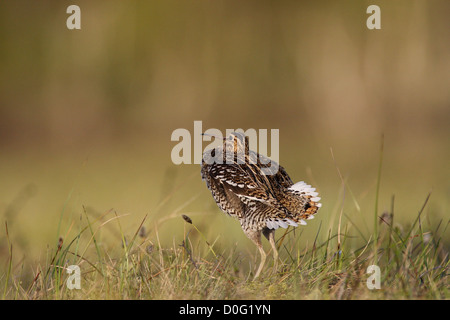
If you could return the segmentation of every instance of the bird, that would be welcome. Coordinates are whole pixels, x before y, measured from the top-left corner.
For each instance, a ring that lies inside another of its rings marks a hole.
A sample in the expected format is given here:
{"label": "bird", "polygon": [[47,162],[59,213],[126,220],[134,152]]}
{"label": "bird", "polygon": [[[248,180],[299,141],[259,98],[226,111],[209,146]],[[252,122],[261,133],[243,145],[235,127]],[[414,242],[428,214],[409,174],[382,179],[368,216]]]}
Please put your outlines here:
{"label": "bird", "polygon": [[306,220],[311,220],[321,207],[320,198],[316,189],[303,181],[294,184],[290,177],[284,168],[274,161],[254,151],[249,149],[249,138],[243,132],[233,132],[223,139],[223,143],[218,147],[206,150],[202,155],[201,176],[219,208],[228,215],[238,219],[245,235],[255,244],[259,251],[261,257],[259,266],[253,278],[258,278],[264,266],[267,256],[263,248],[261,240],[262,233],[271,245],[274,261],[274,268],[277,264],[278,254],[275,242],[275,231],[279,228],[297,227],[301,225],[306,225]]}

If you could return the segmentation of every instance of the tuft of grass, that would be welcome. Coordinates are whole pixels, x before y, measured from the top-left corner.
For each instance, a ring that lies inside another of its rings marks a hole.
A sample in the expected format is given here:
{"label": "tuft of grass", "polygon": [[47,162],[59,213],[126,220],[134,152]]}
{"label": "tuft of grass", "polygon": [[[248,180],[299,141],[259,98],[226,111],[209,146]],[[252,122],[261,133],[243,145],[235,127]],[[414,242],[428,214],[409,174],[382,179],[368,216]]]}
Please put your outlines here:
{"label": "tuft of grass", "polygon": [[381,138],[380,155],[378,167],[378,171],[376,183],[375,199],[374,210],[374,243],[373,241],[374,246],[373,250],[374,254],[374,263],[377,264],[378,262],[378,227],[379,220],[378,213],[378,207],[379,195],[381,179],[382,169],[383,158],[384,146],[384,136],[383,134]]}
{"label": "tuft of grass", "polygon": [[[314,240],[301,249],[296,244],[301,236],[291,230],[277,239],[280,246],[281,263],[275,271],[272,266],[266,266],[259,280],[251,281],[253,269],[246,264],[258,255],[243,257],[238,251],[225,249],[214,256],[210,254],[215,247],[200,237],[192,237],[192,228],[187,232],[181,244],[174,241],[171,246],[163,246],[158,240],[158,230],[153,230],[156,242],[144,236],[138,236],[127,244],[108,250],[97,240],[97,246],[92,244],[102,225],[85,220],[84,232],[77,234],[67,245],[60,243],[47,266],[38,267],[34,278],[27,287],[12,274],[19,271],[12,268],[11,272],[1,276],[4,283],[3,299],[228,299],[384,299],[448,299],[447,276],[449,264],[448,253],[442,243],[442,235],[447,231],[448,221],[444,227],[442,221],[433,232],[422,232],[427,226],[413,223],[409,228],[394,226],[386,219],[379,224],[380,236],[378,240],[379,267],[382,273],[380,290],[369,290],[366,285],[367,277],[366,268],[373,263],[373,237],[368,237],[368,241],[360,246],[349,245],[354,238],[350,233],[351,223],[342,223],[341,246],[338,251],[338,234],[328,229],[325,241],[320,241],[321,224]],[[81,290],[71,290],[67,289],[66,258],[72,254],[82,269]],[[77,241],[86,249],[76,256],[69,248]],[[45,273],[53,276],[44,277]]]}

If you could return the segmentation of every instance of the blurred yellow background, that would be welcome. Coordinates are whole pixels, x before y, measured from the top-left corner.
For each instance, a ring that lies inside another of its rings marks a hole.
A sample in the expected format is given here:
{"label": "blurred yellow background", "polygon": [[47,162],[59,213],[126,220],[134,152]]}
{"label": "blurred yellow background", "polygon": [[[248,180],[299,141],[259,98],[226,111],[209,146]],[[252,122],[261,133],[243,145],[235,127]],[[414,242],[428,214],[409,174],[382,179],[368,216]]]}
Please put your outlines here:
{"label": "blurred yellow background", "polygon": [[[312,241],[320,222],[324,238],[329,228],[335,228],[343,200],[345,217],[365,231],[372,228],[375,189],[382,134],[384,145],[379,214],[391,208],[391,198],[395,195],[395,213],[399,222],[412,223],[430,191],[432,195],[424,213],[429,226],[448,223],[450,179],[450,41],[450,1],[354,1],[75,1],[81,10],[81,30],[67,30],[66,25],[68,1],[1,1],[0,6],[0,218],[0,256],[6,259],[5,220],[18,259],[45,259],[47,245],[54,246],[60,236],[75,235],[85,210],[95,218],[110,210],[120,215],[122,231],[132,237],[145,215],[149,237],[155,237],[157,227],[163,242],[180,242],[183,238],[184,221],[178,215],[188,214],[210,240],[220,236],[217,246],[248,245],[238,223],[221,214],[201,179],[199,165],[173,165],[169,154],[176,143],[169,140],[172,132],[179,127],[193,131],[194,120],[203,120],[203,128],[280,129],[280,162],[295,181],[305,180],[319,188],[324,204],[319,216],[304,229],[303,241]],[[372,3],[381,7],[381,30],[368,30],[366,9]],[[100,231],[113,236],[104,246],[117,246],[120,242],[117,222],[112,222]],[[330,147],[351,191],[343,192]]]}

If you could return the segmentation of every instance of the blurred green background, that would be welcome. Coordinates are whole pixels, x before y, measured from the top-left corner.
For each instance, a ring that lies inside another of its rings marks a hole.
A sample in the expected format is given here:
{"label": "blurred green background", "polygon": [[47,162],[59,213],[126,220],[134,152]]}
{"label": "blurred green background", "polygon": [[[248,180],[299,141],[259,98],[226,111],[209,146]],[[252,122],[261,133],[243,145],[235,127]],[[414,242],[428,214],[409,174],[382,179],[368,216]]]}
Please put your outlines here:
{"label": "blurred green background", "polygon": [[[379,213],[390,209],[394,194],[396,222],[407,224],[415,219],[428,193],[432,192],[424,217],[429,232],[442,220],[445,227],[449,217],[450,169],[450,44],[450,1],[164,1],[0,1],[0,242],[0,256],[5,262],[8,254],[5,231],[6,220],[17,262],[45,260],[48,248],[56,245],[59,236],[70,238],[77,233],[85,212],[93,219],[111,210],[119,215],[123,233],[132,238],[145,215],[148,237],[154,239],[157,231],[163,243],[181,243],[185,222],[178,216],[188,214],[211,241],[218,237],[217,246],[255,249],[241,231],[238,223],[220,213],[200,176],[200,165],[172,165],[170,153],[176,143],[170,140],[172,130],[183,127],[193,132],[193,120],[203,120],[203,128],[280,129],[280,162],[295,181],[305,180],[319,188],[324,204],[318,216],[304,230],[302,242],[312,242],[321,222],[321,237],[326,237],[329,228],[335,230],[340,209],[344,200],[344,223],[350,223],[349,233],[358,236],[351,223],[368,232],[372,229],[376,181],[382,134],[384,147]],[[104,248],[117,246],[121,241],[118,223],[114,220],[99,230]],[[381,7],[381,30],[368,30],[366,8],[373,3]],[[81,9],[81,30],[68,30],[66,7],[76,3]],[[352,193],[343,191],[330,149]],[[102,221],[115,216],[111,212]]]}

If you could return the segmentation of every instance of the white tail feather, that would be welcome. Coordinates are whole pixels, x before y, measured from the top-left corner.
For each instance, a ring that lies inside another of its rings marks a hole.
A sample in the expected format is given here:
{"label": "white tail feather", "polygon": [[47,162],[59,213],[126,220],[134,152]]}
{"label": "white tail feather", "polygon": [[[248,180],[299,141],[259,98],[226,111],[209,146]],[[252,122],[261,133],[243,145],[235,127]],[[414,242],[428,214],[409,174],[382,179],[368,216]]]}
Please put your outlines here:
{"label": "white tail feather", "polygon": [[[298,225],[297,223],[292,220],[288,219],[283,219],[283,220],[275,218],[276,219],[267,219],[266,222],[266,227],[270,229],[278,229],[279,227],[286,228],[289,226],[297,227]],[[300,224],[303,224],[301,221]]]}
{"label": "white tail feather", "polygon": [[[323,205],[317,202],[322,198],[318,197],[318,193],[315,188],[312,188],[311,185],[306,184],[304,181],[300,181],[288,188],[288,190],[304,195],[309,196],[311,201],[316,202],[315,206],[319,208]],[[305,225],[307,224],[304,219],[300,219],[298,223],[294,222],[293,220],[287,219],[270,218],[266,220],[266,227],[270,229],[278,229],[279,227],[286,228],[289,226],[297,227],[299,225]],[[309,215],[305,220],[310,220],[314,219],[314,215]]]}

